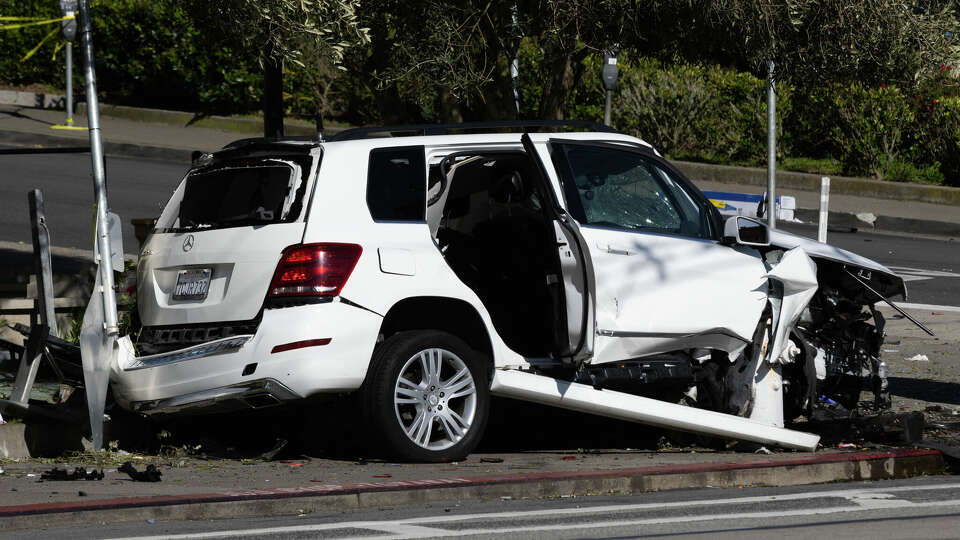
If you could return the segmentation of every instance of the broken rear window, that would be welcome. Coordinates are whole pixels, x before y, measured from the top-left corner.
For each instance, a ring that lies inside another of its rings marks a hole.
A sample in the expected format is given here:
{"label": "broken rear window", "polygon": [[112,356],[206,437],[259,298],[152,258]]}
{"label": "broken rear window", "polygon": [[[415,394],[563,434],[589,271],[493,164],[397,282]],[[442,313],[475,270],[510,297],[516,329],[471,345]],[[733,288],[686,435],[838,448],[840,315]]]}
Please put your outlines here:
{"label": "broken rear window", "polygon": [[309,162],[301,164],[291,160],[273,159],[247,159],[194,170],[188,174],[168,204],[157,224],[158,231],[173,232],[242,226],[294,221],[300,216]]}

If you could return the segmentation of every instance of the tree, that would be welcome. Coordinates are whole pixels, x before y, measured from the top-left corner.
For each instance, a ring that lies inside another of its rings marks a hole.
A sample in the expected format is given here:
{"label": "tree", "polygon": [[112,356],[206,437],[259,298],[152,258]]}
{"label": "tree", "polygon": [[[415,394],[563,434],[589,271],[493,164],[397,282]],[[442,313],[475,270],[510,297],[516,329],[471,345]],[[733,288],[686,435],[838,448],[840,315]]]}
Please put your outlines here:
{"label": "tree", "polygon": [[713,54],[732,59],[742,67],[750,68],[759,76],[766,76],[766,63],[772,60],[776,64],[775,79],[801,85],[828,82],[857,82],[869,85],[878,85],[884,82],[909,82],[933,76],[935,67],[956,59],[960,50],[954,36],[958,23],[953,1],[939,0],[691,0],[702,4],[702,12],[707,13],[707,32],[713,41]]}
{"label": "tree", "polygon": [[570,95],[581,84],[585,71],[585,58],[621,41],[630,9],[628,1],[620,0],[518,0],[514,2],[498,2],[490,0],[422,0],[414,1],[382,0],[363,4],[361,10],[363,24],[370,27],[373,36],[372,53],[365,58],[364,71],[373,74],[379,91],[391,95],[394,100],[408,100],[417,104],[423,118],[440,120],[505,119],[516,117],[510,71],[510,64],[523,44],[537,49],[542,62],[540,66],[521,65],[521,72],[539,74],[536,117],[566,119]]}
{"label": "tree", "polygon": [[[325,66],[342,66],[345,54],[349,49],[369,42],[369,31],[359,24],[357,13],[358,0],[215,0],[195,4],[197,8],[219,24],[221,31],[232,37],[247,50],[256,51],[260,63],[264,70],[264,119],[265,137],[283,136],[282,70],[284,62],[290,62],[303,68],[320,70]],[[317,113],[321,112],[322,103],[316,103]]]}

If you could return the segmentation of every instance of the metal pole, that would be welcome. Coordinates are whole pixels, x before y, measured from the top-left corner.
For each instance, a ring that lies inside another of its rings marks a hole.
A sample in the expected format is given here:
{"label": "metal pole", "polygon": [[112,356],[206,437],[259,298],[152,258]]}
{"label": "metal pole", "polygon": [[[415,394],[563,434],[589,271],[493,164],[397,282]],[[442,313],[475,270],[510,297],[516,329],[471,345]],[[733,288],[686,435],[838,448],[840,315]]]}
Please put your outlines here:
{"label": "metal pole", "polygon": [[99,119],[98,102],[94,61],[92,24],[88,0],[79,0],[81,50],[85,79],[88,116],[88,124],[97,216],[97,245],[99,269],[102,287],[102,296],[104,311],[104,328],[106,335],[118,335],[117,312],[113,271],[111,261],[111,246],[108,232],[106,183],[103,152]]}
{"label": "metal pole", "polygon": [[65,45],[66,71],[66,125],[71,126],[73,125],[73,103],[72,74],[72,66],[73,62],[72,55],[72,43],[68,41]]}
{"label": "metal pole", "polygon": [[611,107],[612,91],[607,89],[604,110],[604,124],[608,126],[611,124]]}
{"label": "metal pole", "polygon": [[774,78],[774,62],[769,60],[768,67],[767,92],[767,102],[768,106],[767,117],[768,138],[767,204],[768,224],[771,229],[776,229],[776,113],[776,84]]}
{"label": "metal pole", "polygon": [[28,193],[29,208],[34,254],[34,263],[36,278],[36,289],[35,308],[38,320],[31,320],[31,330],[20,363],[10,401],[27,406],[43,353],[49,335],[58,335],[54,306],[54,298],[52,268],[49,248],[50,244],[49,231],[46,224],[42,192],[35,188]]}
{"label": "metal pole", "polygon": [[822,177],[821,182],[820,206],[819,213],[818,236],[818,241],[822,243],[826,243],[827,235],[829,203],[830,177]]}

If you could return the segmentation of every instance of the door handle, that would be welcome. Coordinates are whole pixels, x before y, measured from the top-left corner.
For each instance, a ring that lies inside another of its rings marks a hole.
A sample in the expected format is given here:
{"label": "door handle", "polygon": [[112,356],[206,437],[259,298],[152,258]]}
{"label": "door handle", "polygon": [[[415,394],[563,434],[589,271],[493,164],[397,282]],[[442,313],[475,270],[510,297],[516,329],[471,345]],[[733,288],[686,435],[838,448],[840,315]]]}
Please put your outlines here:
{"label": "door handle", "polygon": [[630,256],[636,253],[622,247],[607,243],[603,242],[598,242],[597,245],[598,248],[611,254],[622,255]]}

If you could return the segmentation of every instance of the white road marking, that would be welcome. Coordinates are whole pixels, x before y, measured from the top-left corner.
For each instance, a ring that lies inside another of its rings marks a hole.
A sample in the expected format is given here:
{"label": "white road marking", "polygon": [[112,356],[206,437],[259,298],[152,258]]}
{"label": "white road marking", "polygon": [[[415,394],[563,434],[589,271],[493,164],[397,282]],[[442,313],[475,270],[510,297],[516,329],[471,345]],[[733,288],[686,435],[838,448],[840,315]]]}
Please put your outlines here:
{"label": "white road marking", "polygon": [[[905,486],[882,488],[827,491],[765,496],[624,505],[614,505],[459,515],[431,516],[388,521],[359,521],[209,532],[203,533],[133,537],[137,540],[175,540],[191,538],[200,539],[317,532],[353,528],[387,532],[382,536],[365,536],[361,538],[395,538],[448,537],[487,534],[516,534],[542,531],[680,523],[717,520],[766,519],[787,516],[804,516],[898,508],[913,509],[952,506],[960,507],[960,499],[917,503],[895,498],[896,492],[928,491],[960,488],[959,483],[928,486]],[[639,510],[666,509],[699,506],[706,508],[716,505],[724,505],[824,498],[844,498],[855,504],[850,506],[833,506],[807,509],[738,513],[720,513],[658,518],[596,521],[580,524],[555,524],[511,526],[507,523],[499,528],[449,530],[433,527],[429,525],[482,519],[487,523],[495,523],[511,518],[525,518],[630,512]]]}
{"label": "white road marking", "polygon": [[887,267],[892,270],[906,282],[926,280],[941,277],[947,277],[960,278],[960,274],[947,271],[939,271],[896,266]]}
{"label": "white road marking", "polygon": [[[913,310],[930,311],[955,312],[960,312],[960,306],[933,305],[929,304],[904,303],[900,302],[893,302],[899,307],[903,309]],[[878,302],[874,304],[876,308],[880,308],[893,309],[886,304],[882,302]]]}

